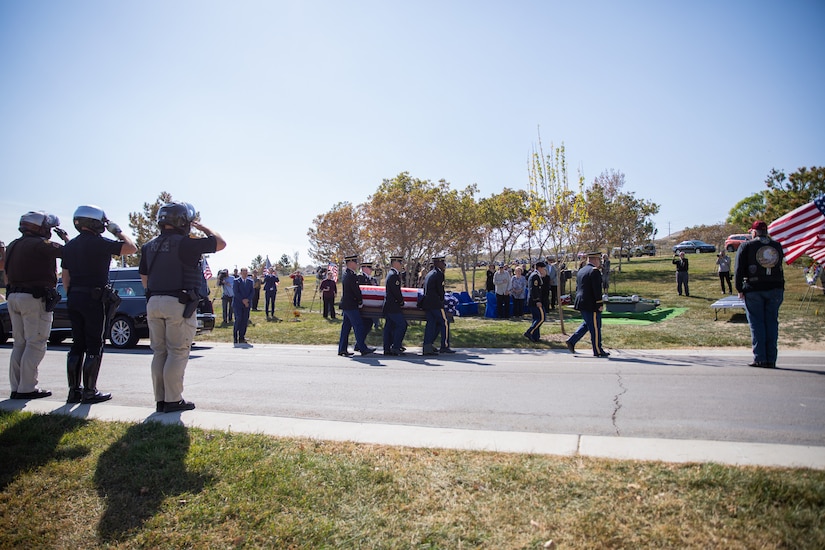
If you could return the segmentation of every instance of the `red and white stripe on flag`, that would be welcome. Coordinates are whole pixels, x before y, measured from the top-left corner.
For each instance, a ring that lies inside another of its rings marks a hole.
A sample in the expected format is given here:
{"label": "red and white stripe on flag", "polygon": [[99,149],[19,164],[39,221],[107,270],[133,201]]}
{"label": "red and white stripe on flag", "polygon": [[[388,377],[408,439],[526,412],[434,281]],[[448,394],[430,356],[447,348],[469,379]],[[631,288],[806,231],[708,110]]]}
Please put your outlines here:
{"label": "red and white stripe on flag", "polygon": [[211,279],[213,276],[212,272],[209,266],[206,258],[203,258],[202,265],[204,278],[207,280]]}
{"label": "red and white stripe on flag", "polygon": [[816,248],[820,235],[825,233],[825,195],[821,195],[815,200],[784,215],[771,223],[768,228],[770,236],[782,245],[786,263],[790,264],[803,255]]}
{"label": "red and white stripe on flag", "polygon": [[338,280],[338,265],[333,263],[329,263],[328,267],[328,271],[330,271],[333,275],[333,279],[336,283]]}

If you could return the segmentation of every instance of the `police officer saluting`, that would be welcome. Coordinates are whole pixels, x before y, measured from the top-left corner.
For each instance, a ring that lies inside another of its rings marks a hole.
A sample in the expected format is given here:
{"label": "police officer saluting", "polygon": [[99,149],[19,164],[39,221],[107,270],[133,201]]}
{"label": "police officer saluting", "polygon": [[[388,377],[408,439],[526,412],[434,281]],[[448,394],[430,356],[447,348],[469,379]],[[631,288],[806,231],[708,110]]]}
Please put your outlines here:
{"label": "police officer saluting", "polygon": [[[107,291],[109,268],[112,256],[129,255],[136,252],[137,248],[131,238],[123,233],[118,225],[109,221],[101,208],[93,205],[82,205],[75,210],[72,222],[80,234],[67,243],[64,249],[62,264],[62,281],[68,297],[68,312],[72,327],[72,345],[67,357],[67,375],[69,390],[67,403],[93,404],[111,399],[111,394],[99,392],[96,386],[102,359],[104,335],[107,323],[107,312],[110,295]],[[119,240],[113,241],[100,236],[107,229]]]}
{"label": "police officer saluting", "polygon": [[59,219],[55,216],[42,211],[31,211],[20,217],[19,228],[22,236],[9,244],[6,251],[5,266],[8,281],[7,298],[12,327],[13,347],[10,359],[9,375],[11,390],[10,399],[34,399],[52,396],[51,392],[37,388],[38,368],[45,354],[53,317],[52,310],[59,297],[55,289],[57,280],[55,259],[62,257],[63,246],[49,240],[52,228],[66,242],[66,233],[58,228]]}
{"label": "police officer saluting", "polygon": [[[182,396],[184,374],[191,346],[197,330],[197,320],[194,313],[201,296],[203,274],[199,267],[201,255],[223,250],[227,244],[220,235],[196,221],[196,211],[191,204],[183,202],[172,202],[164,205],[158,210],[157,219],[161,234],[143,245],[139,270],[148,297],[147,312],[151,348],[154,352],[151,367],[152,380],[157,412],[171,412],[195,409],[194,403],[185,401]],[[206,238],[190,238],[189,234],[192,227],[206,233]]]}

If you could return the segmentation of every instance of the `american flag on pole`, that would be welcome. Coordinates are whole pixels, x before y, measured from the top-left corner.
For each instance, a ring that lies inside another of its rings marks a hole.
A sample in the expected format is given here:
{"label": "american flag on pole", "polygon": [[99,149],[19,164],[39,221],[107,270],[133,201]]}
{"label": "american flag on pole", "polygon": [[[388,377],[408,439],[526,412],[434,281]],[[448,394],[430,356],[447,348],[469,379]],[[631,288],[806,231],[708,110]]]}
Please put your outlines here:
{"label": "american flag on pole", "polygon": [[802,206],[782,216],[770,224],[768,229],[770,236],[782,245],[786,263],[790,264],[810,250],[818,246],[820,234],[825,233],[825,193],[810,203]]}
{"label": "american flag on pole", "polygon": [[203,274],[205,279],[208,280],[212,278],[213,274],[210,268],[206,258],[203,258],[202,263]]}
{"label": "american flag on pole", "polygon": [[267,255],[265,263],[265,267],[267,270],[271,270],[272,266],[272,265],[268,256],[269,255]]}
{"label": "american flag on pole", "polygon": [[330,262],[328,266],[328,271],[332,273],[333,275],[333,279],[336,283],[338,280],[338,265],[331,262]]}

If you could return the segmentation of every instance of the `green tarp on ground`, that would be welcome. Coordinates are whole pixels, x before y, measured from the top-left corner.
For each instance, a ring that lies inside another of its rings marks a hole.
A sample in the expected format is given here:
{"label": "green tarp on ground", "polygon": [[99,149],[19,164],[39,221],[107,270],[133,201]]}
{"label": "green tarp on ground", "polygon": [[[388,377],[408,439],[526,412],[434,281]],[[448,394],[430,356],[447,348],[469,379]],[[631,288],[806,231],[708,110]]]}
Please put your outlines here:
{"label": "green tarp on ground", "polygon": [[[602,312],[602,324],[621,324],[646,325],[677,317],[687,311],[687,308],[665,308],[659,307],[647,312],[641,313],[620,313]],[[570,317],[570,310],[565,309],[565,314],[569,316],[568,319],[579,321],[581,318],[577,311]]]}

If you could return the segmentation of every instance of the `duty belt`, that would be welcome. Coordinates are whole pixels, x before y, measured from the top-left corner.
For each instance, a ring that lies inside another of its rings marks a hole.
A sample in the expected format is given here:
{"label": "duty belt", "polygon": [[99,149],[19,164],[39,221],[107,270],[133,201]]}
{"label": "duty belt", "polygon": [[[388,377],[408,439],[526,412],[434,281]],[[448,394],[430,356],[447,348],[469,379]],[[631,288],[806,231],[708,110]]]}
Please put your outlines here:
{"label": "duty belt", "polygon": [[37,290],[33,288],[27,287],[17,287],[13,286],[8,288],[8,292],[9,294],[14,293],[22,293],[33,294]]}

